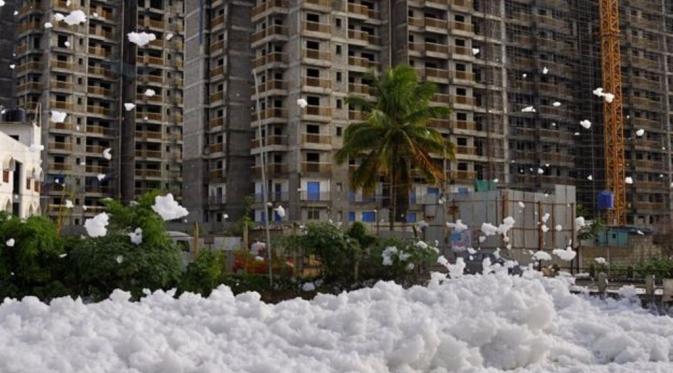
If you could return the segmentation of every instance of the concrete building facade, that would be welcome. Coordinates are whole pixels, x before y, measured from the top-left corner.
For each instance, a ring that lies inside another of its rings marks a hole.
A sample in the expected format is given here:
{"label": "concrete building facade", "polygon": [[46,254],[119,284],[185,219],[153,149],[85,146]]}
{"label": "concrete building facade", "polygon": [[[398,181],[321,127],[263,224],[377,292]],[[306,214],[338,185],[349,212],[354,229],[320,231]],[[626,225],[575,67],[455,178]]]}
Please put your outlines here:
{"label": "concrete building facade", "polygon": [[[188,44],[188,56],[192,53],[195,83],[185,110],[196,115],[185,124],[193,149],[194,167],[189,167],[191,188],[197,197],[191,203],[202,212],[197,219],[220,222],[229,210],[239,217],[241,196],[250,195],[256,221],[262,221],[274,206],[283,205],[288,212],[284,220],[301,221],[320,219],[374,222],[385,216],[387,188],[383,183],[372,196],[348,188],[349,165],[337,166],[332,157],[341,144],[343,131],[349,124],[362,119],[362,114],[345,103],[346,96],[356,94],[371,97],[365,75],[403,62],[414,67],[422,79],[437,83],[439,90],[433,104],[453,107],[452,117],[432,123],[458,147],[455,161],[441,160],[448,177],[445,186],[426,185],[417,178],[407,216],[409,222],[427,217],[427,205],[437,204],[440,195],[492,189],[494,185],[536,192],[552,192],[556,185],[577,185],[577,202],[595,211],[597,194],[604,188],[602,101],[590,92],[601,86],[599,16],[595,0],[352,0],[346,1],[300,0],[217,1],[187,2],[189,38],[193,38],[195,49]],[[670,221],[672,172],[669,120],[669,51],[672,38],[673,10],[666,0],[625,0],[622,4],[623,61],[628,173],[635,181],[629,188],[629,223],[661,226]],[[272,207],[262,203],[261,150],[266,154],[267,189]],[[252,141],[239,142],[232,135],[232,130],[244,132]],[[244,85],[252,75],[257,82],[252,90]],[[580,127],[580,120],[591,120],[591,130]],[[246,96],[252,117],[245,116]],[[296,104],[299,98],[307,101],[305,109]],[[259,140],[258,129],[261,125],[263,142]],[[232,165],[247,165],[233,171]],[[249,39],[241,33],[250,30]]]}
{"label": "concrete building facade", "polygon": [[42,185],[43,174],[40,162],[41,131],[39,127],[30,123],[6,122],[0,120],[0,210],[20,218],[26,218],[30,216],[40,214],[40,193]]}
{"label": "concrete building facade", "polygon": [[[46,175],[43,201],[50,215],[55,215],[64,202],[64,194],[59,185],[66,185],[66,196],[76,204],[70,216],[71,224],[81,224],[84,217],[99,212],[102,207],[99,199],[109,196],[130,200],[147,191],[157,188],[181,196],[183,48],[183,2],[175,0],[101,1],[34,0],[21,2],[17,13],[16,77],[18,106],[28,111],[41,126],[43,142],[47,148],[42,157]],[[132,31],[155,33],[157,39],[142,47],[130,43],[126,35]],[[86,22],[73,25],[58,20],[57,14],[68,15],[80,9],[87,17]],[[50,120],[52,110],[68,113],[65,122],[57,123]],[[102,152],[109,148],[113,159],[107,159]],[[136,105],[130,111],[125,104]],[[144,94],[149,90],[154,91],[154,95]],[[52,26],[44,27],[48,21]]]}

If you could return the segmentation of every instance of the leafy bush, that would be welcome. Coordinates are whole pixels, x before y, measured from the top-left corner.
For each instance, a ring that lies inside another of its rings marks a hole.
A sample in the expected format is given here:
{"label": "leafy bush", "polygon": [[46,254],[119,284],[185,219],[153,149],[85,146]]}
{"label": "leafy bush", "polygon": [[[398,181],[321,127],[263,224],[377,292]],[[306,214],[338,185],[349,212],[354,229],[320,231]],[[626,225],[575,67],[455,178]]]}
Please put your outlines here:
{"label": "leafy bush", "polygon": [[315,223],[307,225],[305,235],[299,237],[299,246],[303,248],[305,255],[316,255],[322,264],[322,272],[325,282],[348,283],[353,283],[357,278],[357,269],[362,251],[357,241],[349,236],[342,230],[338,227],[329,223]]}
{"label": "leafy bush", "polygon": [[181,279],[178,293],[187,292],[199,293],[204,296],[208,296],[217,286],[223,282],[224,268],[226,259],[223,252],[217,252],[206,250],[200,253],[196,260],[188,265]]}
{"label": "leafy bush", "polygon": [[437,249],[421,241],[406,240],[402,240],[394,238],[390,238],[380,241],[369,250],[366,260],[366,267],[367,269],[362,278],[373,279],[392,280],[403,283],[408,283],[412,282],[429,267],[437,261],[438,253]]}
{"label": "leafy bush", "polygon": [[[105,203],[110,217],[107,236],[72,241],[68,256],[77,277],[74,292],[79,295],[90,297],[97,300],[106,298],[115,288],[130,291],[135,297],[139,297],[145,288],[152,290],[169,288],[177,285],[180,277],[180,251],[167,234],[164,221],[152,209],[155,194],[147,194],[131,205],[126,206],[117,201],[109,200]],[[142,228],[142,242],[138,245],[131,243],[128,233],[132,232],[137,228]]]}
{"label": "leafy bush", "polygon": [[[50,298],[67,294],[67,291],[60,279],[65,267],[63,263],[63,244],[52,221],[44,217],[35,216],[29,218],[24,221],[0,212],[0,300],[6,297],[20,298],[27,295],[33,295],[43,298]],[[6,244],[10,239],[14,241],[14,246]]]}
{"label": "leafy bush", "polygon": [[667,278],[671,278],[673,275],[673,260],[666,258],[651,258],[648,260],[637,263],[634,270],[637,276],[643,278],[648,275],[654,275],[658,279]]}

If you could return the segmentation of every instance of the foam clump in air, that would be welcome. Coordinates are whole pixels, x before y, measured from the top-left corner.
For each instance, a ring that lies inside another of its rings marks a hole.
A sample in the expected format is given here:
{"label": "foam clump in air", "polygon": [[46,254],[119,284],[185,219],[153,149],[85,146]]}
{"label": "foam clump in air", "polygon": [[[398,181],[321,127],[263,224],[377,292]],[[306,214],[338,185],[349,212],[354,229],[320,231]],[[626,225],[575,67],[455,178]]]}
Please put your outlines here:
{"label": "foam clump in air", "polygon": [[154,205],[152,207],[153,210],[162,217],[162,219],[166,221],[178,219],[186,216],[189,214],[188,210],[183,207],[176,201],[171,193],[166,194],[168,195],[162,196],[156,196]]}
{"label": "foam clump in air", "polygon": [[154,33],[149,33],[142,31],[144,32],[131,32],[127,34],[128,40],[138,46],[143,47],[152,41],[158,39]]}
{"label": "foam clump in air", "polygon": [[67,113],[55,110],[51,110],[50,120],[55,123],[63,123],[67,117]]}
{"label": "foam clump in air", "polygon": [[461,219],[457,219],[455,223],[447,222],[446,224],[448,228],[452,228],[455,232],[460,232],[464,231],[468,229],[468,226],[463,223]]}
{"label": "foam clump in air", "polygon": [[107,226],[109,222],[109,216],[104,212],[95,216],[94,218],[86,219],[84,226],[88,235],[93,238],[106,236],[107,232]]}
{"label": "foam clump in air", "polygon": [[63,18],[63,21],[70,26],[81,24],[86,22],[87,18],[86,14],[81,10],[75,10]]}

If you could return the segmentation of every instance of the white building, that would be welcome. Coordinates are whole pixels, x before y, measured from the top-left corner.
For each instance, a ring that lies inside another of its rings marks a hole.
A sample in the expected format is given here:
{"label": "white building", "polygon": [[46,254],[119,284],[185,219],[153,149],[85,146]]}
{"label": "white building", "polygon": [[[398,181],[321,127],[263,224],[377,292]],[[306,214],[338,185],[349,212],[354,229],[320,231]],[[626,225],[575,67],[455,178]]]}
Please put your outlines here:
{"label": "white building", "polygon": [[41,158],[41,140],[39,127],[28,123],[6,122],[0,122],[0,211],[8,212],[18,217],[23,218],[40,213],[40,194],[42,177]]}

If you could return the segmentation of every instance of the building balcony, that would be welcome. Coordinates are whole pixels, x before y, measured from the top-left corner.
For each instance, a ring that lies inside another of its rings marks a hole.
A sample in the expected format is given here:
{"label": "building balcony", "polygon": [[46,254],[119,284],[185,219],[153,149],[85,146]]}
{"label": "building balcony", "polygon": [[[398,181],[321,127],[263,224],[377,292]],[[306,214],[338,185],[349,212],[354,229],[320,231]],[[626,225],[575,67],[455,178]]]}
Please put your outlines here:
{"label": "building balcony", "polygon": [[[284,146],[288,145],[288,140],[287,136],[281,135],[273,135],[265,138],[265,145],[268,146]],[[260,146],[260,140],[256,138],[252,140],[251,141],[251,147],[254,148],[259,148]]]}
{"label": "building balcony", "polygon": [[146,18],[141,22],[138,23],[143,24],[146,28],[150,28],[158,30],[164,30],[165,28],[165,24],[163,20],[157,20],[149,18]]}
{"label": "building balcony", "polygon": [[29,62],[25,63],[22,63],[17,65],[16,70],[17,74],[21,74],[26,72],[29,71],[37,72],[41,72],[42,66],[40,62]]}
{"label": "building balcony", "polygon": [[93,125],[86,125],[85,132],[88,134],[107,136],[117,136],[116,130],[112,128]]}
{"label": "building balcony", "polygon": [[331,108],[319,106],[307,106],[303,113],[305,118],[309,117],[313,117],[314,120],[327,120],[327,121],[331,120],[332,110]]}
{"label": "building balcony", "polygon": [[17,28],[17,34],[21,34],[27,32],[33,31],[34,32],[42,32],[43,29],[43,25],[38,21],[31,21],[27,22],[20,22]]}
{"label": "building balcony", "polygon": [[135,138],[142,141],[153,140],[162,140],[163,136],[161,131],[135,131]]}
{"label": "building balcony", "polygon": [[71,131],[77,130],[75,126],[69,123],[50,123],[49,129],[52,130]]}
{"label": "building balcony", "polygon": [[147,158],[162,159],[162,152],[159,150],[135,149],[135,156],[138,157],[143,158]]}
{"label": "building balcony", "polygon": [[140,169],[136,168],[134,173],[136,177],[151,178],[161,178],[162,174],[161,170],[157,169]]}
{"label": "building balcony", "polygon": [[280,25],[271,25],[264,29],[256,32],[252,35],[251,39],[251,43],[256,43],[267,38],[273,38],[287,39],[288,28]]}
{"label": "building balcony", "polygon": [[102,157],[102,154],[106,148],[106,147],[98,145],[88,145],[85,147],[86,153],[87,153],[96,155]]}
{"label": "building balcony", "polygon": [[225,41],[223,40],[217,40],[212,42],[211,41],[209,48],[211,53],[214,53],[224,49],[225,47]]}
{"label": "building balcony", "polygon": [[365,69],[377,68],[380,64],[378,61],[371,60],[367,58],[360,57],[354,56],[350,56],[348,59],[349,63],[349,67],[358,66],[356,67],[361,67]]}
{"label": "building balcony", "polygon": [[[284,176],[288,174],[288,166],[285,164],[269,164],[265,167],[266,169],[266,177],[275,177]],[[262,166],[253,166],[253,170],[255,177],[261,177]]]}
{"label": "building balcony", "polygon": [[99,165],[87,164],[85,167],[85,172],[88,173],[103,174],[107,173],[110,169],[109,166]]}
{"label": "building balcony", "polygon": [[253,20],[262,14],[268,11],[274,10],[286,14],[288,10],[288,1],[284,0],[268,0],[256,6],[252,9],[251,16]]}
{"label": "building balcony", "polygon": [[370,18],[379,19],[380,15],[379,11],[370,8],[364,5],[351,3],[349,3],[347,8],[349,13],[353,13],[364,18]]}
{"label": "building balcony", "polygon": [[[270,191],[268,192],[267,201],[270,202],[285,202],[289,201],[289,193],[287,192],[282,192]],[[254,195],[254,199],[256,203],[263,203],[264,201],[264,197],[262,193],[257,193]]]}
{"label": "building balcony", "polygon": [[218,92],[216,92],[210,95],[209,98],[210,103],[219,102],[217,101],[222,101],[224,97],[224,92],[220,91]]}
{"label": "building balcony", "polygon": [[286,91],[287,89],[287,82],[286,82],[282,80],[266,80],[268,81],[262,83],[257,86],[257,88],[260,94],[267,93],[265,92],[272,91]]}
{"label": "building balcony", "polygon": [[[475,32],[472,24],[465,23],[463,22],[449,21],[448,24],[449,28],[453,31],[461,31],[471,33]],[[427,26],[427,22],[428,18],[426,18],[426,24]]]}
{"label": "building balcony", "polygon": [[658,160],[660,161],[654,160],[650,160],[640,159],[642,160],[638,160],[632,161],[636,168],[637,169],[648,169],[657,171],[666,170],[666,166],[665,162]]}
{"label": "building balcony", "polygon": [[309,173],[327,174],[331,173],[332,169],[332,164],[325,162],[301,162],[301,168],[302,172]]}
{"label": "building balcony", "polygon": [[29,82],[21,84],[17,87],[17,91],[21,93],[27,92],[30,91],[43,91],[43,90],[40,83],[34,82]]}
{"label": "building balcony", "polygon": [[68,171],[72,170],[72,166],[71,164],[61,163],[49,163],[48,168],[49,171]]}
{"label": "building balcony", "polygon": [[52,151],[62,151],[71,152],[73,148],[73,144],[72,143],[62,142],[49,142],[48,145],[47,149],[51,152]]}
{"label": "building balcony", "polygon": [[141,55],[143,56],[137,56],[137,62],[141,64],[150,64],[154,65],[163,66],[164,64],[163,58],[159,57],[154,57],[146,55]]}
{"label": "building balcony", "polygon": [[308,5],[312,7],[318,7],[331,9],[332,7],[332,1],[330,0],[304,0],[303,5],[304,3],[304,6]]}
{"label": "building balcony", "polygon": [[109,117],[113,116],[113,110],[99,106],[87,106],[87,112],[91,114],[96,114]]}
{"label": "building balcony", "polygon": [[74,109],[74,105],[70,103],[63,101],[57,101],[54,100],[50,101],[49,105],[51,109],[61,109],[71,111],[75,110]]}
{"label": "building balcony", "polygon": [[311,133],[306,133],[302,134],[302,144],[312,144],[331,145],[332,139],[332,137],[328,135],[324,135]]}
{"label": "building balcony", "polygon": [[107,186],[89,185],[85,185],[85,192],[91,194],[109,194],[113,193],[111,188]]}
{"label": "building balcony", "polygon": [[331,200],[331,193],[329,192],[317,192],[301,191],[300,194],[300,200],[304,202],[326,202]]}
{"label": "building balcony", "polygon": [[[262,120],[272,119],[276,119],[287,120],[287,110],[282,108],[268,108],[259,112],[259,119]],[[254,121],[258,120],[258,116],[256,112],[252,112],[252,120]]]}
{"label": "building balcony", "polygon": [[472,97],[455,95],[451,95],[451,103],[457,105],[475,106],[475,99]]}
{"label": "building balcony", "polygon": [[224,14],[223,14],[221,15],[220,15],[211,19],[210,26],[213,30],[214,29],[223,24],[225,19]]}
{"label": "building balcony", "polygon": [[661,65],[659,58],[652,59],[643,57],[634,56],[629,53],[629,58],[632,65],[641,68],[645,68],[653,70],[659,70]]}
{"label": "building balcony", "polygon": [[224,169],[211,169],[213,170],[209,170],[209,178],[211,182],[217,182],[224,181],[226,178],[226,170]]}
{"label": "building balcony", "polygon": [[331,53],[313,49],[304,49],[303,52],[303,57],[309,59],[313,59],[328,62],[331,60]]}
{"label": "building balcony", "polygon": [[110,58],[111,56],[111,51],[107,49],[100,47],[93,46],[89,46],[88,51],[88,52],[90,56],[94,56],[102,58]]}
{"label": "building balcony", "polygon": [[381,44],[381,39],[380,37],[361,30],[348,30],[348,35],[349,39],[353,39],[362,41],[368,44],[372,44],[377,45]]}
{"label": "building balcony", "polygon": [[114,40],[115,36],[113,32],[111,31],[105,30],[101,28],[95,27],[90,27],[89,34],[95,36],[110,40]]}
{"label": "building balcony", "polygon": [[108,89],[98,86],[87,86],[87,93],[91,94],[104,96],[109,97],[113,96],[112,95],[112,90]]}
{"label": "building balcony", "polygon": [[222,153],[224,149],[224,144],[222,143],[215,143],[213,144],[209,144],[208,147],[210,154],[218,153]]}
{"label": "building balcony", "polygon": [[640,109],[656,111],[662,111],[664,107],[663,102],[654,100],[644,97],[630,96],[624,104],[630,104],[636,108]]}
{"label": "building balcony", "polygon": [[318,77],[304,77],[303,80],[303,84],[305,87],[309,87],[327,89],[331,89],[331,80],[327,79],[322,79]]}
{"label": "building balcony", "polygon": [[162,113],[150,112],[145,112],[139,111],[141,112],[136,112],[136,119],[147,121],[156,121],[161,122],[163,118]]}
{"label": "building balcony", "polygon": [[218,65],[220,66],[216,66],[210,69],[210,77],[211,79],[217,77],[224,76],[225,72],[225,65]]}
{"label": "building balcony", "polygon": [[365,84],[355,83],[349,83],[348,88],[349,86],[349,93],[353,93],[360,94],[368,96],[374,96],[376,91],[375,88]]}
{"label": "building balcony", "polygon": [[448,81],[450,77],[450,73],[448,69],[438,68],[424,67],[426,68],[417,68],[416,71],[418,76],[423,79],[432,79]]}
{"label": "building balcony", "polygon": [[255,68],[270,64],[287,64],[287,56],[285,53],[275,52],[267,54],[263,55],[255,59],[253,63]]}
{"label": "building balcony", "polygon": [[94,66],[89,66],[87,71],[89,75],[94,75],[103,77],[108,79],[111,80],[115,79],[115,75],[114,74],[111,70],[103,68],[104,67]]}
{"label": "building balcony", "polygon": [[303,21],[302,24],[302,30],[306,32],[317,33],[327,34],[330,35],[331,33],[331,26],[328,24],[321,23],[317,22],[307,21]]}

